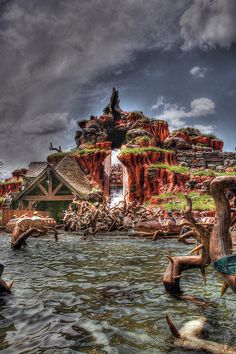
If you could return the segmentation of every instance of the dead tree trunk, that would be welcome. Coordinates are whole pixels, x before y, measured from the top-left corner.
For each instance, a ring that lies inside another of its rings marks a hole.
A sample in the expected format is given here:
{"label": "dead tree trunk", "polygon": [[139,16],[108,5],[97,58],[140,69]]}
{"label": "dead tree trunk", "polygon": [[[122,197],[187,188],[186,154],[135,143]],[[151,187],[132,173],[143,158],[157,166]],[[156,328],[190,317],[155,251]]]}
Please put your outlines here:
{"label": "dead tree trunk", "polygon": [[[211,194],[214,200],[216,208],[216,217],[215,224],[212,231],[210,243],[210,253],[212,261],[217,261],[220,257],[231,255],[232,251],[232,240],[231,235],[229,230],[232,222],[231,217],[231,212],[229,202],[225,194],[225,189],[236,187],[236,177],[228,176],[223,176],[221,177],[216,177],[211,183],[210,188]],[[229,285],[236,294],[236,277],[233,275],[224,275],[225,282],[223,290],[224,288],[224,292]]]}
{"label": "dead tree trunk", "polygon": [[[211,194],[214,200],[216,208],[216,220],[211,232],[210,233],[211,226],[204,226],[196,222],[192,214],[192,206],[190,198],[186,196],[188,206],[185,213],[185,217],[192,227],[192,231],[180,237],[193,236],[199,244],[196,248],[191,251],[190,253],[201,250],[201,254],[194,256],[183,256],[167,257],[171,259],[163,278],[163,283],[167,291],[176,295],[181,293],[180,284],[181,273],[185,270],[195,268],[200,268],[205,282],[205,267],[224,256],[230,255],[232,248],[232,240],[229,230],[232,223],[230,206],[225,194],[225,189],[236,187],[236,177],[228,176],[222,176],[214,179],[211,183]],[[224,273],[225,282],[222,289],[223,294],[229,285],[236,294],[236,277],[233,275],[225,275]]]}
{"label": "dead tree trunk", "polygon": [[11,245],[13,249],[20,249],[22,245],[26,244],[26,240],[31,236],[34,235],[36,237],[42,234],[44,232],[36,228],[31,228],[29,229],[20,235],[14,242],[12,238]]}
{"label": "dead tree trunk", "polygon": [[210,234],[208,229],[197,223],[193,217],[192,212],[192,203],[190,197],[186,196],[188,206],[185,215],[186,218],[192,226],[193,230],[189,235],[195,238],[199,244],[198,246],[191,251],[191,253],[200,251],[201,254],[193,256],[189,255],[183,256],[178,256],[172,257],[168,256],[170,262],[164,275],[163,279],[163,283],[167,291],[173,294],[181,294],[180,283],[181,276],[183,271],[196,268],[200,269],[205,284],[206,281],[205,272],[205,267],[209,265],[211,262],[209,251],[209,246]]}

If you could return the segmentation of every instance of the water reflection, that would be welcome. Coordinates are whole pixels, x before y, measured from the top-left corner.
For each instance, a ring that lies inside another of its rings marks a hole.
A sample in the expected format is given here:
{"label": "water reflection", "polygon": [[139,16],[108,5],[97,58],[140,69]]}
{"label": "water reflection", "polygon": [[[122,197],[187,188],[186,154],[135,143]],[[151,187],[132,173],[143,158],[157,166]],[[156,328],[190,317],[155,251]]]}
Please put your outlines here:
{"label": "water reflection", "polygon": [[165,293],[161,281],[167,262],[165,255],[183,252],[183,246],[175,241],[143,242],[133,241],[99,242],[81,243],[76,236],[60,235],[60,240],[57,244],[51,239],[30,239],[28,248],[15,251],[10,249],[8,236],[0,237],[1,261],[6,267],[3,279],[9,280],[16,277],[12,295],[0,300],[0,349],[5,353],[134,353],[186,353],[186,351],[176,350],[172,347],[173,341],[169,333],[164,317],[167,310],[177,324],[182,324],[188,319],[198,316],[206,316],[210,322],[210,338],[216,341],[236,345],[235,324],[236,320],[234,295],[227,295],[222,300],[219,295],[220,281],[209,269],[207,277],[209,283],[204,288],[199,271],[191,271],[184,275],[182,283],[186,293],[199,295],[211,301],[214,307],[202,308],[194,304],[174,299]]}

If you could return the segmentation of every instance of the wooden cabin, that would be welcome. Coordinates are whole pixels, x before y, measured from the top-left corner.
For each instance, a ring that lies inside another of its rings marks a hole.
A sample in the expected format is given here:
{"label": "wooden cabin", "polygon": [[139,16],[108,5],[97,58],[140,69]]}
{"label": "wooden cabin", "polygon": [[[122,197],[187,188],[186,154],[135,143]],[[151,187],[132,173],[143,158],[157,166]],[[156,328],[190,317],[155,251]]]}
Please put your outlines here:
{"label": "wooden cabin", "polygon": [[31,163],[28,171],[25,177],[27,182],[23,190],[16,195],[13,202],[18,206],[18,209],[25,210],[32,210],[49,211],[57,220],[60,214],[64,211],[74,198],[75,196],[79,199],[86,200],[91,190],[90,182],[76,161],[69,156],[65,156],[61,161],[54,165],[43,163]]}

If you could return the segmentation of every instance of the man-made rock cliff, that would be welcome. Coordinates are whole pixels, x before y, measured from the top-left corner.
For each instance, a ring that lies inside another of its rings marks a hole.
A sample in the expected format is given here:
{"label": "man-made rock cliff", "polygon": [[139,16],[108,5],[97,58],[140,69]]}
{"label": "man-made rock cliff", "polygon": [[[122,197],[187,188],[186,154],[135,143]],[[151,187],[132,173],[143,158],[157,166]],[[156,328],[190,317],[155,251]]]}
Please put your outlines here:
{"label": "man-made rock cliff", "polygon": [[222,151],[224,145],[223,141],[211,134],[202,134],[198,129],[192,128],[183,128],[178,130],[174,131],[168,136],[164,142],[164,146],[167,148],[174,148],[182,150],[188,149],[192,149],[197,146],[202,147],[210,148],[211,150]]}
{"label": "man-made rock cliff", "polygon": [[14,193],[18,192],[20,187],[22,184],[24,175],[27,173],[27,169],[21,168],[23,169],[18,169],[13,171],[12,173],[12,177],[11,177],[0,182],[0,195],[1,197],[5,197],[8,193]]}
{"label": "man-made rock cliff", "polygon": [[105,169],[104,162],[111,153],[111,142],[105,141],[101,142],[95,143],[93,147],[89,147],[82,149],[77,149],[67,152],[56,153],[48,156],[47,161],[51,164],[55,164],[62,160],[66,154],[76,160],[83,171],[90,180],[92,185],[95,187],[100,187],[103,191],[105,187],[107,192],[107,185],[105,182],[107,179],[105,175]]}
{"label": "man-made rock cliff", "polygon": [[144,201],[148,201],[154,195],[158,195],[166,193],[171,193],[169,192],[176,193],[186,190],[186,182],[190,179],[190,175],[189,171],[184,171],[184,169],[174,165],[161,164],[157,165],[148,165],[144,166],[144,183],[143,187],[145,191],[145,196]]}
{"label": "man-made rock cliff", "polygon": [[126,148],[122,149],[118,157],[122,164],[126,167],[128,175],[128,184],[127,188],[129,200],[137,200],[141,203],[148,198],[145,197],[146,191],[144,187],[145,177],[145,169],[150,165],[158,163],[174,164],[176,161],[175,153],[173,151],[169,151],[158,148],[146,147],[148,148],[136,148],[130,149]]}

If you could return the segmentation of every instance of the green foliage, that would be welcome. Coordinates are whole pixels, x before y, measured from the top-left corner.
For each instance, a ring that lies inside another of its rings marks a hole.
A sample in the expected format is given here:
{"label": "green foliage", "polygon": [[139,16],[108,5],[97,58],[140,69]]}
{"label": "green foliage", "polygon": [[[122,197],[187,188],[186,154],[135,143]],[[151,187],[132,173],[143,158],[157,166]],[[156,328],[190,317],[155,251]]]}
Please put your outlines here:
{"label": "green foliage", "polygon": [[211,133],[212,134],[202,134],[202,136],[207,137],[211,139],[217,139],[218,140],[217,136]]}
{"label": "green foliage", "polygon": [[192,175],[195,176],[200,176],[198,177],[205,176],[213,177],[222,176],[235,176],[236,174],[236,168],[234,167],[233,166],[234,171],[232,172],[218,172],[214,170],[209,169],[201,170],[196,170],[192,172]]}
{"label": "green foliage", "polygon": [[197,143],[196,145],[200,147],[206,147],[206,144],[202,143]]}
{"label": "green foliage", "polygon": [[[179,132],[186,133],[190,136],[195,137],[200,136],[207,137],[211,139],[218,139],[215,135],[211,133],[209,134],[205,134],[203,133],[198,129],[190,127],[185,127],[187,128],[181,128],[177,130],[174,130],[171,134],[175,136],[175,135],[179,133]],[[202,146],[204,146],[203,144]]]}
{"label": "green foliage", "polygon": [[[156,198],[164,200],[159,205],[163,207],[166,210],[184,210],[187,206],[186,200],[184,194],[185,193],[179,193],[175,194],[169,193],[168,193],[160,195],[154,197]],[[201,194],[196,193],[198,192],[190,192],[189,195],[191,197],[193,204],[193,210],[198,210],[202,211],[207,210],[212,210],[214,209],[214,205],[213,198],[209,195],[207,193]]]}
{"label": "green foliage", "polygon": [[202,135],[201,131],[198,129],[190,127],[185,127],[187,128],[181,128],[172,132],[172,135],[175,135],[179,132],[187,133],[190,136],[197,136]]}
{"label": "green foliage", "polygon": [[171,152],[171,150],[163,149],[156,147],[140,147],[136,148],[125,148],[121,150],[121,154],[123,155],[130,154],[141,154],[147,152]]}
{"label": "green foliage", "polygon": [[61,159],[66,156],[75,156],[73,155],[80,156],[86,154],[94,153],[102,150],[98,149],[99,148],[91,148],[87,147],[89,148],[79,149],[73,149],[75,150],[64,152],[66,151],[61,152],[57,152],[52,154],[48,156],[48,159],[54,158],[59,159]]}
{"label": "green foliage", "polygon": [[190,169],[188,167],[177,165],[172,165],[161,163],[159,164],[154,164],[150,165],[150,168],[153,169],[159,168],[164,169],[166,169],[170,171],[175,173],[188,174],[190,173]]}
{"label": "green foliage", "polygon": [[4,180],[1,180],[0,183],[2,185],[9,185],[15,183],[20,183],[20,182],[16,177],[12,177],[14,178],[10,178],[12,179],[8,181]]}
{"label": "green foliage", "polygon": [[216,173],[216,176],[236,176],[236,171],[232,172],[220,172]]}
{"label": "green foliage", "polygon": [[143,118],[144,118],[143,112],[135,111],[134,111],[129,114],[132,116],[136,116],[134,117],[139,116],[141,120]]}
{"label": "green foliage", "polygon": [[151,139],[151,137],[147,135],[143,136],[141,136],[136,138],[137,141],[150,141]]}
{"label": "green foliage", "polygon": [[204,176],[215,177],[216,175],[216,171],[214,171],[210,169],[206,169],[204,170],[196,170],[192,172],[192,175],[195,176],[201,176],[199,177]]}
{"label": "green foliage", "polygon": [[71,152],[71,155],[76,155],[80,156],[86,154],[94,153],[100,151],[102,151],[97,148],[83,148],[85,149],[81,149],[73,150],[75,151]]}

